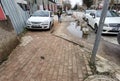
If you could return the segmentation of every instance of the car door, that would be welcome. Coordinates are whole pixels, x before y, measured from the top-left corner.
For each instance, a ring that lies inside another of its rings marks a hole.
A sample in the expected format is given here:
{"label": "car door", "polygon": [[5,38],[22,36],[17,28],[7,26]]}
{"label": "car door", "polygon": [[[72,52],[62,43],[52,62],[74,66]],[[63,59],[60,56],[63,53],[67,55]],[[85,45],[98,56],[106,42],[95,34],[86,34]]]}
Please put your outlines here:
{"label": "car door", "polygon": [[[95,22],[95,17],[96,19],[95,14],[93,13],[91,13],[89,17],[89,25],[93,28],[94,28]],[[92,15],[93,14],[94,14],[94,16]]]}
{"label": "car door", "polygon": [[88,20],[88,24],[91,26],[92,25],[93,17],[89,14],[88,16],[87,14]]}

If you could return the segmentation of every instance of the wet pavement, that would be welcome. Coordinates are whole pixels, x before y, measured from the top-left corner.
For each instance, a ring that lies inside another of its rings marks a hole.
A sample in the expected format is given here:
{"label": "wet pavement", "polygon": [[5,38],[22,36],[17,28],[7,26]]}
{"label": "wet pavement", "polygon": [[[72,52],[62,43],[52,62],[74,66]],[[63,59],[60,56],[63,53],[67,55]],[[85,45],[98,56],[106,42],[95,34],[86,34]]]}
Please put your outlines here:
{"label": "wet pavement", "polygon": [[[88,26],[90,29],[90,33],[89,35],[85,37],[82,32],[80,27],[78,26],[77,28],[76,23],[73,19],[71,20],[70,20],[70,16],[66,18],[65,18],[67,22],[68,19],[69,23],[68,21],[66,26],[61,26],[61,30],[58,29],[58,30],[55,30],[57,31],[53,33],[56,34],[58,36],[73,42],[79,45],[81,45],[86,48],[89,49],[90,53],[91,52],[93,47],[96,35],[92,29]],[[118,36],[115,35],[102,35],[102,37],[98,52],[97,54],[102,56],[109,60],[114,62],[118,64],[119,66],[120,64],[120,45],[118,45],[116,37]],[[60,33],[56,32],[59,30],[60,31],[61,31]]]}
{"label": "wet pavement", "polygon": [[120,65],[120,45],[114,44],[107,41],[102,41],[101,44],[100,49],[98,54],[104,57],[109,60],[114,62],[119,65]]}
{"label": "wet pavement", "polygon": [[70,33],[76,37],[81,38],[83,37],[83,32],[81,31],[81,27],[76,25],[78,24],[75,22],[71,22],[69,26],[68,25],[67,29]]}

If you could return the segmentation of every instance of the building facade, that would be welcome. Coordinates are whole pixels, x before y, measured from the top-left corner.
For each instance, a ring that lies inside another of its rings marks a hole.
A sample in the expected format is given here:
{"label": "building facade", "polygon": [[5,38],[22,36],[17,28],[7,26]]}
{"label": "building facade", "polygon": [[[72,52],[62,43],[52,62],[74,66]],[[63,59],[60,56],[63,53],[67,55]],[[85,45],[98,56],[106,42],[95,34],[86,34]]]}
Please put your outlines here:
{"label": "building facade", "polygon": [[56,11],[57,9],[56,5],[57,7],[55,0],[26,0],[28,3],[30,7],[30,12],[32,13],[36,11],[37,10],[43,10]]}

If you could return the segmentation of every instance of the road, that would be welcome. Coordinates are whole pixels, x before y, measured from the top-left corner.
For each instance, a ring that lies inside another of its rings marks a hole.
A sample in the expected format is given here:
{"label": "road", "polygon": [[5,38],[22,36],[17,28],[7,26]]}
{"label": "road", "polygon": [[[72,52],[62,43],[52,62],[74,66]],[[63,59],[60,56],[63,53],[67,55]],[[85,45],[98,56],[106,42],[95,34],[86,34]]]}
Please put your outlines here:
{"label": "road", "polygon": [[[99,47],[98,54],[111,61],[116,63],[116,64],[120,65],[120,46],[117,41],[117,35],[111,35],[105,34],[107,35],[102,35],[102,39]],[[91,32],[88,39],[90,40],[88,41],[93,41],[90,43],[94,43],[95,38],[96,34],[95,34],[93,29],[89,26],[87,27],[89,27]]]}

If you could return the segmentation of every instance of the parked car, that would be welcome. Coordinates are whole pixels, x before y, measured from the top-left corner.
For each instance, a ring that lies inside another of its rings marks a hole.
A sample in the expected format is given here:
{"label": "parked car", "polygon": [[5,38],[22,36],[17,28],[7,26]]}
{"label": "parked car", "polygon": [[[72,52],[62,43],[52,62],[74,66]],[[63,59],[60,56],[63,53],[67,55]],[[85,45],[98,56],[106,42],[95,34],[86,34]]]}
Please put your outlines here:
{"label": "parked car", "polygon": [[31,16],[27,21],[27,27],[25,28],[30,29],[51,29],[52,25],[53,27],[54,21],[53,16],[51,11],[39,10],[35,12],[31,15]]}
{"label": "parked car", "polygon": [[[116,12],[112,11],[107,11],[106,19],[105,20],[103,29],[102,33],[105,34],[118,34],[118,33],[120,29],[120,18],[118,14]],[[88,23],[94,30],[95,28],[95,32],[97,32],[99,24],[99,22],[101,15],[102,11],[100,10],[96,10],[96,12],[94,13],[90,13],[91,16],[88,16]]]}
{"label": "parked car", "polygon": [[88,19],[90,15],[90,13],[95,13],[96,10],[92,9],[93,10],[85,10],[85,14],[83,18],[85,21],[88,21]]}
{"label": "parked car", "polygon": [[117,40],[120,45],[120,30],[117,36]]}

